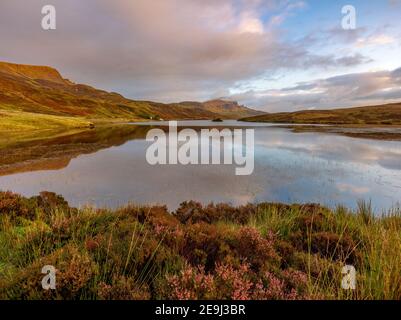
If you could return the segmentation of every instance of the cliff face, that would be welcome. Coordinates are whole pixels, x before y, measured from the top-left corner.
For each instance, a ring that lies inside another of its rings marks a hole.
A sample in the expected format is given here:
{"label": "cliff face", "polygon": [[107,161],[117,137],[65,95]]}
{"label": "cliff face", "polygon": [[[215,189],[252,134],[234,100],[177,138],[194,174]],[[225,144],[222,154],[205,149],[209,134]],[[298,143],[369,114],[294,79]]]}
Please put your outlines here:
{"label": "cliff face", "polygon": [[50,67],[44,66],[37,66],[14,64],[10,63],[0,62],[0,72],[6,73],[12,75],[19,77],[24,77],[29,79],[44,80],[50,81],[58,83],[67,83],[67,81],[63,79],[59,72],[55,69]]}
{"label": "cliff face", "polygon": [[203,103],[204,107],[206,110],[237,119],[243,117],[241,116],[246,116],[251,114],[255,116],[260,115],[265,113],[257,111],[238,104],[238,102],[229,100],[221,99],[216,99],[218,100],[213,100]]}
{"label": "cliff face", "polygon": [[0,110],[8,110],[64,116],[76,116],[95,119],[155,119],[160,118],[167,119],[212,119],[218,117],[237,119],[246,116],[258,115],[253,110],[240,106],[236,103],[219,100],[204,103],[192,102],[168,104],[157,103],[149,101],[136,101],[128,99],[116,93],[112,93],[97,89],[87,85],[73,83],[63,78],[56,69],[45,66],[31,66],[0,62]]}

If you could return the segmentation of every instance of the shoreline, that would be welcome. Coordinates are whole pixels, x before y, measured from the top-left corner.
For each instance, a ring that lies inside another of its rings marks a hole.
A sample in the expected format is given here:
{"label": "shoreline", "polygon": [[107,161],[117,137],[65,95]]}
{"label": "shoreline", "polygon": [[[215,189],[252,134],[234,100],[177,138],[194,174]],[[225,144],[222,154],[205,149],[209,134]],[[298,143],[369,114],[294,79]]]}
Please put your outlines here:
{"label": "shoreline", "polygon": [[[281,127],[291,129],[295,133],[304,133],[308,132],[321,133],[334,134],[341,135],[353,138],[357,138],[377,140],[390,141],[401,141],[401,126],[398,125],[394,126],[384,126],[362,125],[356,125],[338,126],[334,125],[320,126],[304,125],[300,124],[295,126],[287,125]],[[397,132],[390,132],[396,128]]]}
{"label": "shoreline", "polygon": [[[251,123],[255,124],[255,128],[262,127],[263,123],[267,125],[272,124],[276,127],[289,129],[296,133],[309,132],[338,134],[356,138],[396,141],[401,140],[401,125],[365,124],[352,124],[308,123],[299,123],[267,121],[250,121],[239,119],[232,119],[238,122],[238,126],[231,126],[235,128],[241,127],[241,123],[247,123],[243,126],[249,127]],[[62,136],[74,131],[89,131],[98,128],[105,128],[115,126],[139,125],[145,125],[148,123],[152,126],[166,126],[165,122],[170,121],[208,121],[217,128],[224,127],[224,122],[220,123],[213,123],[213,119],[197,119],[165,120],[161,121],[138,119],[112,119],[114,120],[76,118],[75,121],[87,122],[85,126],[80,125],[68,127],[64,126],[55,127],[51,128],[35,129],[30,128],[16,131],[0,130],[1,137],[0,142],[0,146],[13,141],[36,140],[44,139],[59,135]],[[187,126],[178,124],[181,127],[189,127]]]}

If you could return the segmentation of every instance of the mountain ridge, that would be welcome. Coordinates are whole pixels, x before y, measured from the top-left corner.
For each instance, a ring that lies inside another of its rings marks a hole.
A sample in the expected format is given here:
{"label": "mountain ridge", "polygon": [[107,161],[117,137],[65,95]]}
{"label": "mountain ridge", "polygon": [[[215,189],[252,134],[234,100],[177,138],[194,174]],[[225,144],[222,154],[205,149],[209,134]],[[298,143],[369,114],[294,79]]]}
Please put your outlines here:
{"label": "mountain ridge", "polygon": [[195,102],[161,103],[149,101],[142,101],[129,99],[117,93],[100,90],[85,84],[77,84],[63,77],[55,68],[44,66],[33,66],[4,62],[0,62],[0,110],[7,111],[16,111],[32,113],[37,113],[56,116],[81,117],[87,119],[105,119],[114,120],[118,119],[131,120],[151,120],[163,119],[167,120],[200,119],[213,119],[218,117],[226,119],[238,119],[242,117],[261,114],[260,112],[241,106],[236,102],[230,102],[226,100],[213,100],[205,102]]}

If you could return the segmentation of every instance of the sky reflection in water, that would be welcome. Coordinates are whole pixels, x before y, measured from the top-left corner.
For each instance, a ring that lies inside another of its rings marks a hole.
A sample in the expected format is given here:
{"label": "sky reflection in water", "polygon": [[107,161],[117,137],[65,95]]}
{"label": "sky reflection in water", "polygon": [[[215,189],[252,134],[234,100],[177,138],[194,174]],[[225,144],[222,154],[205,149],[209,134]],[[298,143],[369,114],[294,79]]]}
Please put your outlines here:
{"label": "sky reflection in water", "polygon": [[44,190],[52,191],[63,195],[73,206],[79,206],[89,203],[99,206],[115,207],[129,202],[166,204],[173,209],[186,200],[196,200],[204,203],[215,202],[228,202],[234,204],[243,204],[249,202],[274,201],[291,203],[296,202],[317,202],[332,206],[340,203],[354,208],[358,199],[372,200],[374,208],[379,211],[396,205],[401,198],[401,142],[384,141],[352,138],[336,135],[313,133],[293,133],[288,129],[261,126],[255,129],[255,170],[252,176],[235,176],[235,165],[176,165],[154,166],[148,165],[144,156],[149,143],[142,139],[129,141],[120,146],[108,148],[89,155],[82,155],[72,160],[66,168],[58,170],[49,170],[21,173],[0,177],[0,189],[14,191],[28,196],[35,195]]}

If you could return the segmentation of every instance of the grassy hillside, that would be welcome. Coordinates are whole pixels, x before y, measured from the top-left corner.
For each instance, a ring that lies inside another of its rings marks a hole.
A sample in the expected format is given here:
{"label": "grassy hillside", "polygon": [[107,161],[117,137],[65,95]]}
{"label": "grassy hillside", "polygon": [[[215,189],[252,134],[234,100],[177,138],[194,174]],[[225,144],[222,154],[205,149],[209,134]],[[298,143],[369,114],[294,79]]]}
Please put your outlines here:
{"label": "grassy hillside", "polygon": [[[0,110],[4,112],[22,112],[32,114],[43,114],[64,117],[71,117],[88,119],[127,120],[154,119],[213,119],[217,117],[230,118],[238,118],[258,114],[258,112],[243,107],[234,102],[218,100],[208,103],[200,103],[192,102],[169,104],[165,104],[146,101],[136,101],[128,99],[118,94],[104,91],[82,84],[76,84],[62,77],[58,71],[49,67],[20,65],[0,62]],[[13,130],[24,129],[24,123],[17,123],[15,118],[12,123],[17,124]],[[29,117],[29,114],[21,114],[20,118]],[[66,123],[73,120],[65,118]],[[43,120],[44,126],[48,125]]]}
{"label": "grassy hillside", "polygon": [[49,130],[65,128],[67,129],[76,128],[89,128],[92,124],[90,121],[75,117],[70,117],[24,112],[0,110],[0,132],[6,132],[10,134],[21,131],[44,130]]}
{"label": "grassy hillside", "polygon": [[351,125],[401,125],[401,103],[390,104],[374,106],[352,108],[348,108],[328,110],[310,110],[287,113],[274,113],[240,119],[243,121],[256,122],[264,122],[314,124]]}
{"label": "grassy hillside", "polygon": [[[62,197],[46,192],[30,199],[8,192],[0,192],[0,298],[5,299],[247,299],[287,300],[294,299],[401,299],[401,215],[396,210],[386,217],[374,217],[368,204],[361,203],[356,213],[340,207],[333,211],[318,205],[300,205],[264,204],[233,207],[224,204],[204,206],[194,202],[183,203],[176,212],[170,212],[164,207],[147,207],[131,206],[115,210],[85,208],[77,210],[69,207]],[[44,291],[41,286],[41,268],[49,264],[56,268],[56,290]],[[342,267],[346,264],[356,267],[356,289],[349,291],[341,289]]]}

